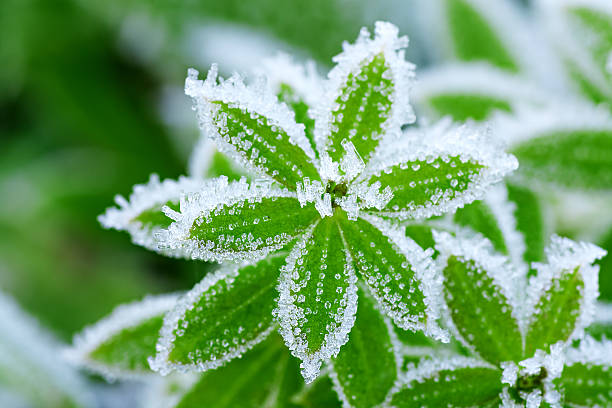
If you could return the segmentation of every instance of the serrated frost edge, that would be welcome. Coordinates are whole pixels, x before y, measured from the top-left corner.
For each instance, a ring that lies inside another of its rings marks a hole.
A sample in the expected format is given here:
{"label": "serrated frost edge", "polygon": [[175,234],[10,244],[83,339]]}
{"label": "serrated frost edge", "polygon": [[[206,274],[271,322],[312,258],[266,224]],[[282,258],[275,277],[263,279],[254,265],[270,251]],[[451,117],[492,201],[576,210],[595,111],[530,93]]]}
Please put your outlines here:
{"label": "serrated frost edge", "polygon": [[181,196],[179,213],[166,208],[166,214],[175,220],[168,229],[159,231],[156,236],[159,247],[173,251],[179,251],[192,259],[219,261],[234,260],[245,261],[262,258],[268,254],[282,248],[287,242],[276,242],[256,250],[237,252],[226,252],[212,251],[204,246],[197,240],[190,237],[191,228],[196,220],[223,206],[231,206],[242,201],[258,202],[265,198],[291,197],[297,199],[296,194],[273,186],[270,182],[258,181],[248,183],[245,178],[229,183],[226,176],[208,180],[206,186],[197,193]]}
{"label": "serrated frost edge", "polygon": [[228,79],[218,78],[218,67],[214,64],[209,70],[206,80],[198,80],[198,70],[190,69],[185,84],[185,93],[193,98],[199,121],[200,128],[215,142],[218,148],[244,167],[263,177],[270,178],[261,168],[253,164],[239,153],[233,145],[223,139],[219,133],[212,116],[216,108],[210,101],[221,101],[241,108],[265,117],[273,126],[277,126],[284,130],[288,136],[290,143],[300,147],[310,159],[314,161],[315,155],[304,132],[304,125],[295,122],[295,114],[286,105],[279,102],[277,96],[266,87],[265,80],[260,79],[250,86],[245,85],[241,77],[237,73]]}
{"label": "serrated frost edge", "polygon": [[333,356],[337,355],[341,348],[348,340],[348,336],[354,324],[357,310],[357,288],[356,284],[357,278],[345,243],[345,272],[348,282],[347,290],[344,296],[346,306],[342,314],[340,323],[335,332],[329,332],[325,334],[324,343],[320,350],[308,356],[306,341],[295,335],[293,331],[301,312],[299,307],[295,303],[295,296],[291,295],[291,287],[294,283],[291,275],[301,255],[301,251],[305,250],[307,243],[318,223],[312,225],[303,235],[302,239],[297,242],[287,258],[286,264],[282,269],[278,287],[279,296],[278,307],[274,312],[280,325],[279,331],[291,353],[297,358],[301,360],[300,366],[306,383],[311,383],[319,376],[322,364],[327,361]]}
{"label": "serrated frost edge", "polygon": [[157,174],[152,174],[147,183],[135,185],[128,199],[118,195],[114,198],[118,207],[109,207],[98,219],[104,228],[128,232],[131,236],[133,243],[154,251],[162,252],[164,255],[180,257],[185,255],[179,251],[165,251],[159,248],[155,235],[161,229],[144,226],[139,222],[133,220],[144,211],[148,210],[155,206],[164,205],[169,201],[179,201],[183,194],[197,191],[206,188],[206,182],[200,179],[181,177],[177,180],[167,179],[161,182]]}

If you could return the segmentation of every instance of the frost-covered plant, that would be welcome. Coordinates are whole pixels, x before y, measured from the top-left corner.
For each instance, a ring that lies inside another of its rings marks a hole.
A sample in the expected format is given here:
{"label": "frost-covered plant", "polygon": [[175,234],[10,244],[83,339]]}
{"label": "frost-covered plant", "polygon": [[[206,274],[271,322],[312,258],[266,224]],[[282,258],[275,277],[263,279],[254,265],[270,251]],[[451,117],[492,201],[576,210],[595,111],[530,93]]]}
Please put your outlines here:
{"label": "frost-covered plant", "polygon": [[[265,338],[278,322],[281,334],[292,353],[301,360],[302,372],[308,383],[317,377],[322,363],[336,355],[348,339],[357,312],[359,291],[372,296],[384,313],[403,329],[420,330],[442,340],[446,333],[436,325],[439,285],[428,251],[424,251],[395,226],[391,219],[423,218],[453,210],[483,195],[485,188],[516,167],[516,160],[488,142],[483,135],[461,128],[405,139],[400,127],[415,120],[407,99],[414,68],[402,58],[407,38],[397,36],[397,28],[387,23],[377,23],[374,38],[364,29],[355,44],[345,44],[316,104],[307,111],[314,119],[314,130],[296,122],[296,114],[261,81],[247,87],[237,75],[227,80],[219,79],[214,65],[205,81],[197,80],[197,72],[191,70],[186,82],[186,93],[193,97],[203,131],[220,149],[259,178],[249,183],[244,179],[230,183],[225,177],[207,180],[156,181],[136,189],[130,201],[119,200],[120,209],[110,209],[102,219],[104,225],[130,230],[136,242],[168,254],[203,260],[239,262],[208,276],[180,301],[177,307],[166,317],[152,367],[159,371],[214,368],[237,356]],[[158,220],[160,205],[169,219]],[[154,235],[149,225],[161,230]]]}
{"label": "frost-covered plant", "polygon": [[[611,378],[608,371],[612,370],[610,359],[588,351],[610,350],[609,340],[599,343],[588,337],[584,340],[584,329],[592,322],[598,293],[597,282],[598,267],[591,264],[606,253],[592,244],[578,243],[555,236],[546,251],[547,263],[533,264],[537,274],[527,281],[524,268],[519,268],[508,258],[495,253],[489,241],[478,238],[458,238],[444,232],[435,234],[444,278],[445,313],[453,333],[470,351],[473,357],[455,355],[424,360],[415,368],[408,370],[396,385],[389,400],[391,406],[439,406],[452,400],[452,406],[558,407],[565,406],[609,406]],[[583,339],[579,349],[570,346],[574,339]]]}

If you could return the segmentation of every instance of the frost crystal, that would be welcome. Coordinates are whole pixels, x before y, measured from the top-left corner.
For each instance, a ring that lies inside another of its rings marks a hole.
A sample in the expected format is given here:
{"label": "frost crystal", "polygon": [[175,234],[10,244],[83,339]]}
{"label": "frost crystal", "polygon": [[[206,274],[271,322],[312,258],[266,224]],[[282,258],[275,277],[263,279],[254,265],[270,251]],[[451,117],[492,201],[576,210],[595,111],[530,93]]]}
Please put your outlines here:
{"label": "frost crystal", "polygon": [[161,211],[162,207],[170,203],[177,204],[184,194],[200,191],[208,184],[202,180],[180,177],[178,181],[166,179],[162,183],[156,174],[151,174],[148,184],[135,185],[128,200],[119,195],[114,198],[118,207],[108,208],[106,212],[97,219],[106,228],[111,228],[122,231],[127,231],[131,236],[134,243],[143,246],[148,249],[159,251],[168,256],[184,256],[183,252],[159,248],[155,234],[163,228],[158,225],[153,225],[145,221],[141,221],[139,217],[146,211]]}

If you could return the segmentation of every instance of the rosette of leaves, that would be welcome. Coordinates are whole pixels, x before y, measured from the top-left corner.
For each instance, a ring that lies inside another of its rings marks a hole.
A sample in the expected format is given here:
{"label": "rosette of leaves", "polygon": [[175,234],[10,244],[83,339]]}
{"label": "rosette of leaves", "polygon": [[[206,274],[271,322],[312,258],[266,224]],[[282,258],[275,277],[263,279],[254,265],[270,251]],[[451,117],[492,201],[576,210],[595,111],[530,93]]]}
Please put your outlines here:
{"label": "rosette of leaves", "polygon": [[229,262],[182,297],[164,317],[151,367],[165,375],[171,371],[204,371],[222,366],[261,342],[277,327],[287,346],[298,360],[307,383],[316,379],[324,362],[331,362],[332,380],[347,405],[370,406],[382,402],[401,365],[394,351],[392,323],[402,329],[419,330],[432,337],[445,340],[446,332],[437,326],[440,280],[431,261],[432,250],[423,250],[394,223],[398,220],[421,219],[451,211],[482,196],[487,188],[516,167],[515,158],[504,153],[483,134],[444,123],[408,136],[402,132],[401,126],[414,120],[407,96],[414,68],[402,58],[407,39],[397,36],[397,28],[387,23],[377,23],[373,38],[364,28],[355,44],[345,44],[343,52],[333,59],[337,64],[325,81],[302,69],[280,80],[275,72],[271,82],[257,81],[248,87],[237,75],[227,80],[219,79],[214,66],[204,82],[192,70],[186,82],[186,92],[193,97],[201,126],[219,150],[245,169],[253,181],[193,178],[138,185],[129,200],[118,199],[120,208],[110,209],[100,219],[106,226],[129,231],[135,241],[163,254],[201,260]]}
{"label": "rosette of leaves", "polygon": [[[394,407],[432,406],[449,403],[455,407],[483,406],[532,407],[592,406],[593,402],[606,406],[612,403],[608,388],[612,380],[610,362],[584,351],[579,352],[572,347],[572,341],[582,339],[586,327],[592,322],[598,293],[597,282],[598,267],[592,264],[606,252],[591,244],[577,243],[564,238],[554,237],[546,252],[547,263],[534,263],[537,275],[527,280],[524,270],[515,267],[507,257],[495,253],[490,242],[480,238],[458,238],[444,232],[435,234],[444,278],[445,313],[453,333],[472,353],[469,357],[455,356],[439,359],[427,359],[404,374],[387,402]],[[587,339],[581,349],[606,348],[608,343]]]}

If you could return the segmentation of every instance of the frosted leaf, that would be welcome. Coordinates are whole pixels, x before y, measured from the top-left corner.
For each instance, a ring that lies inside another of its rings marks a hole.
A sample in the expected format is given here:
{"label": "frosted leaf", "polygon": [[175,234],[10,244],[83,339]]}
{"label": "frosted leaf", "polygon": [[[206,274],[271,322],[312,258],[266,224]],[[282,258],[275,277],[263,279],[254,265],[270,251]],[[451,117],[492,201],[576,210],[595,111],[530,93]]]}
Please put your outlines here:
{"label": "frosted leaf", "polygon": [[517,104],[521,104],[535,108],[545,104],[551,99],[558,96],[544,91],[536,84],[521,77],[516,76],[482,63],[471,63],[467,64],[445,66],[429,70],[420,74],[418,83],[415,87],[413,100],[431,116],[440,118],[449,115],[456,121],[463,121],[470,119],[479,121],[489,119],[496,110],[512,112]]}
{"label": "frosted leaf", "polygon": [[275,313],[280,324],[280,332],[293,355],[301,360],[302,375],[307,383],[312,382],[319,374],[322,363],[338,353],[340,349],[348,340],[348,335],[354,323],[357,310],[357,297],[356,276],[352,266],[352,260],[344,245],[336,220],[328,217],[323,219],[305,233],[292,250],[281,273],[278,288],[279,295],[278,306]]}
{"label": "frosted leaf", "polygon": [[418,406],[431,408],[445,406],[452,402],[452,406],[462,407],[489,406],[497,401],[502,390],[502,384],[500,380],[501,372],[497,369],[475,359],[460,357],[451,357],[444,359],[423,359],[416,368],[409,369],[399,381],[393,389],[387,404],[397,408],[411,407]]}
{"label": "frosted leaf", "polygon": [[536,3],[536,16],[541,22],[554,46],[558,47],[565,59],[564,62],[569,75],[575,82],[575,88],[597,103],[612,99],[612,88],[609,75],[606,68],[610,46],[609,39],[612,15],[612,9],[606,0],[541,0]]}
{"label": "frosted leaf", "polygon": [[566,352],[567,362],[559,381],[560,386],[563,390],[566,403],[576,406],[597,406],[606,407],[612,404],[612,396],[609,392],[612,388],[612,341],[608,340],[598,341],[587,335],[580,343],[579,348],[568,348]]}
{"label": "frosted leaf", "polygon": [[314,112],[316,120],[315,139],[319,148],[324,147],[335,161],[340,160],[342,153],[341,145],[344,140],[350,140],[355,146],[357,151],[366,162],[384,135],[399,136],[400,128],[403,124],[413,122],[415,118],[408,99],[409,90],[414,76],[414,66],[404,60],[404,49],[408,44],[408,37],[398,37],[398,28],[389,23],[376,22],[374,39],[364,27],[354,44],[343,43],[343,52],[333,58],[336,65],[330,72],[323,102]]}
{"label": "frosted leaf", "polygon": [[525,408],[539,408],[542,401],[542,391],[538,389],[527,394],[525,398]]}
{"label": "frosted leaf", "polygon": [[591,244],[580,242],[574,242],[568,239],[553,236],[550,245],[546,251],[548,264],[533,264],[538,274],[530,279],[526,302],[526,315],[530,317],[526,340],[526,354],[529,355],[539,348],[545,348],[559,341],[565,342],[572,339],[581,337],[585,328],[592,322],[595,311],[595,304],[598,293],[598,275],[599,267],[591,264],[605,255],[605,251]]}
{"label": "frosted leaf", "polygon": [[297,197],[301,207],[303,207],[312,202],[321,217],[333,216],[331,198],[330,192],[326,192],[325,187],[317,180],[312,181],[308,178],[305,178],[301,184],[297,183]]}
{"label": "frosted leaf", "polygon": [[358,221],[342,220],[341,227],[345,241],[358,271],[381,308],[397,325],[405,330],[423,330],[427,335],[444,342],[448,342],[448,334],[437,325],[436,321],[439,316],[441,290],[441,278],[433,266],[431,258],[432,250],[424,251],[413,241],[405,236],[403,229],[375,217],[363,215]]}
{"label": "frosted leaf", "polygon": [[66,351],[66,357],[72,362],[104,377],[108,380],[142,378],[153,373],[149,369],[147,358],[155,354],[155,345],[163,320],[163,316],[175,306],[179,296],[174,294],[147,297],[142,300],[116,307],[111,314],[93,325],[85,328],[81,333],[75,335],[72,348]]}
{"label": "frosted leaf", "polygon": [[400,145],[386,141],[365,171],[357,180],[366,180],[370,184],[380,182],[383,187],[390,186],[393,197],[381,214],[402,219],[419,219],[450,212],[472,201],[482,198],[489,187],[517,168],[518,164],[514,157],[503,152],[499,145],[492,141],[485,131],[465,125],[457,127],[446,119],[429,128],[422,130],[408,131],[405,135],[406,141]]}
{"label": "frosted leaf", "polygon": [[264,256],[283,247],[318,217],[317,211],[311,206],[302,208],[294,193],[278,189],[263,181],[248,183],[243,179],[237,182],[228,183],[226,178],[222,177],[208,182],[207,187],[199,192],[183,197],[180,204],[180,212],[171,212],[175,222],[157,235],[160,247],[185,253],[193,259],[221,261],[226,260],[253,260]]}
{"label": "frosted leaf", "polygon": [[518,312],[520,295],[525,286],[521,284],[525,276],[514,269],[504,256],[492,255],[489,240],[480,239],[456,238],[445,232],[434,232],[436,247],[440,253],[437,261],[443,268],[445,298],[451,325],[456,335],[464,344],[477,353],[484,359],[496,365],[505,361],[518,361],[522,358],[523,344],[521,329],[521,317]]}
{"label": "frosted leaf", "polygon": [[610,153],[612,146],[612,120],[607,109],[603,107],[594,107],[588,104],[569,101],[561,105],[549,104],[546,108],[535,110],[522,106],[513,116],[499,115],[492,123],[498,137],[508,143],[510,151],[519,159],[521,165],[517,175],[531,186],[539,184],[567,187],[575,189],[609,189],[612,185],[612,161]]}
{"label": "frosted leaf", "polygon": [[[25,313],[13,299],[0,292],[0,377],[0,403],[18,399],[26,403],[25,407],[48,407],[68,405],[83,408],[95,406],[94,398],[87,389],[88,382],[62,358],[63,345],[49,332],[44,329],[35,319]],[[7,395],[7,389],[12,395]],[[12,405],[1,405],[8,407]]]}
{"label": "frosted leaf", "polygon": [[343,407],[371,407],[376,406],[384,401],[399,374],[400,363],[399,348],[393,343],[397,342],[390,321],[375,308],[375,303],[362,289],[359,293],[359,302],[355,324],[351,331],[349,341],[341,350],[339,354],[330,365],[330,375],[336,391],[343,403]]}
{"label": "frosted leaf", "polygon": [[235,75],[226,80],[220,78],[218,83],[216,66],[212,66],[205,81],[197,79],[198,71],[190,70],[185,87],[186,95],[193,97],[201,127],[207,136],[213,140],[221,151],[227,154],[238,163],[258,174],[274,179],[292,190],[302,177],[318,178],[318,174],[313,164],[314,153],[304,133],[304,125],[295,123],[295,114],[284,104],[279,103],[276,95],[266,90],[262,83],[247,87],[239,76]]}
{"label": "frosted leaf", "polygon": [[214,177],[225,176],[231,181],[238,180],[243,176],[249,175],[247,170],[243,168],[218,151],[213,141],[206,137],[201,137],[196,144],[190,156],[188,166],[190,177],[197,179],[216,178]]}
{"label": "frosted leaf", "polygon": [[502,383],[514,386],[517,380],[518,376],[519,368],[515,362],[510,361],[509,361],[499,363],[503,371],[502,374]]}
{"label": "frosted leaf", "polygon": [[172,219],[165,215],[162,209],[166,205],[176,210],[183,194],[196,192],[210,187],[215,182],[209,182],[196,178],[179,177],[178,181],[167,179],[162,182],[156,174],[152,174],[147,184],[134,185],[132,193],[127,201],[123,196],[116,196],[115,201],[119,207],[109,207],[105,213],[98,217],[99,222],[105,227],[128,232],[131,236],[134,243],[169,256],[185,257],[182,251],[169,248],[160,248],[155,237],[156,233],[167,227],[172,223]]}
{"label": "frosted leaf", "polygon": [[270,257],[255,264],[225,265],[214,273],[208,275],[180,300],[174,309],[166,315],[156,348],[157,352],[156,356],[150,360],[151,368],[163,375],[175,370],[182,371],[206,371],[223,365],[227,362],[238,357],[268,336],[273,329],[273,321],[272,311],[275,305],[276,286],[279,269],[283,263],[284,257]]}
{"label": "frosted leaf", "polygon": [[512,73],[522,73],[534,78],[537,82],[554,87],[558,87],[565,82],[564,72],[557,57],[546,40],[541,34],[539,28],[528,19],[525,12],[516,4],[508,0],[491,1],[483,0],[433,0],[418,4],[417,12],[420,17],[416,22],[431,34],[426,39],[426,45],[438,59],[453,59],[463,62],[481,61]]}

